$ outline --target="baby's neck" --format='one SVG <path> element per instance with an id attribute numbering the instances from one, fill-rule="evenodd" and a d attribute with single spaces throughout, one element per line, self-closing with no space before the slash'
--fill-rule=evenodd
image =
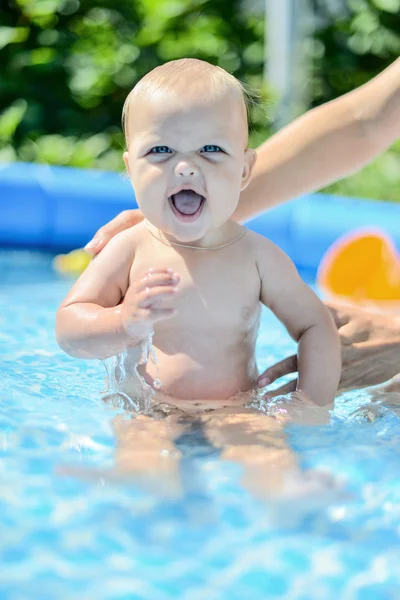
<path id="1" fill-rule="evenodd" d="M 232 244 L 242 238 L 245 234 L 247 230 L 242 227 L 233 221 L 229 221 L 216 230 L 212 231 L 199 239 L 187 242 L 180 242 L 170 235 L 157 228 L 147 220 L 143 221 L 151 235 L 166 245 L 197 250 L 218 250 Z"/>

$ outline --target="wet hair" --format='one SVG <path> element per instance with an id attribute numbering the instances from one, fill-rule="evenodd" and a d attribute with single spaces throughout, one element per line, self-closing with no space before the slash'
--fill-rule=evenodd
<path id="1" fill-rule="evenodd" d="M 187 91 L 189 86 L 191 92 L 196 92 L 196 98 L 199 102 L 220 98 L 227 94 L 235 93 L 242 102 L 246 121 L 246 131 L 250 120 L 250 112 L 253 101 L 253 95 L 240 81 L 223 69 L 201 60 L 192 58 L 185 58 L 168 62 L 155 68 L 144 76 L 135 86 L 128 95 L 123 106 L 122 117 L 122 126 L 127 146 L 129 142 L 128 123 L 130 106 L 135 97 L 143 95 L 150 97 L 159 90 Z"/>

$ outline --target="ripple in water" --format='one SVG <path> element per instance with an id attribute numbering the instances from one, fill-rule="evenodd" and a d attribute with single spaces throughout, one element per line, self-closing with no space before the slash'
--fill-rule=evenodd
<path id="1" fill-rule="evenodd" d="M 207 437 L 207 423 L 181 422 L 174 411 L 163 414 L 158 420 L 144 414 L 129 418 L 123 408 L 116 409 L 101 401 L 104 373 L 101 363 L 73 360 L 59 352 L 54 337 L 54 313 L 70 284 L 51 275 L 45 259 L 17 265 L 18 276 L 11 276 L 15 255 L 1 255 L 0 272 L 8 277 L 0 293 L 0 372 L 2 384 L 0 394 L 0 562 L 0 596 L 2 600 L 83 598 L 104 600 L 137 599 L 227 600 L 282 597 L 292 600 L 397 598 L 400 585 L 398 558 L 400 527 L 400 487 L 398 475 L 400 460 L 400 427 L 396 409 L 372 403 L 368 390 L 343 393 L 327 423 L 316 426 L 292 425 L 285 429 L 286 440 L 304 472 L 326 474 L 328 484 L 316 486 L 301 498 L 296 493 L 281 500 L 259 499 L 248 487 L 243 466 L 235 458 L 236 447 L 220 443 L 225 424 L 221 419 L 211 441 Z M 258 347 L 259 368 L 285 357 L 294 347 L 279 324 L 265 312 Z M 230 415 L 229 428 L 241 431 L 245 458 L 258 451 L 251 446 L 255 436 L 268 437 L 257 419 L 250 420 L 251 410 L 246 420 Z M 267 406 L 259 403 L 264 420 L 285 409 L 286 398 L 279 398 Z M 146 456 L 134 448 L 144 449 L 141 439 L 162 441 L 164 455 L 148 450 Z M 134 477 L 119 477 L 115 468 L 119 461 L 133 470 Z M 117 365 L 107 364 L 109 375 L 123 373 L 123 359 Z M 276 460 L 279 456 L 278 437 L 269 437 Z M 150 485 L 144 485 L 149 471 L 156 473 Z M 260 479 L 272 476 L 272 470 L 263 470 Z"/>

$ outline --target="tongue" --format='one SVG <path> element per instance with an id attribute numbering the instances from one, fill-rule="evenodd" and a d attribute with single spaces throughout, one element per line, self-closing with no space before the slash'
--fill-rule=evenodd
<path id="1" fill-rule="evenodd" d="M 173 203 L 176 209 L 183 214 L 190 215 L 196 213 L 199 208 L 202 201 L 202 196 L 201 196 L 192 190 L 183 190 L 172 196 Z"/>

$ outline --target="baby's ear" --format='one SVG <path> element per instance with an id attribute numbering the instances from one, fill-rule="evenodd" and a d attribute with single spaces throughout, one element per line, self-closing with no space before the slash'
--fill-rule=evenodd
<path id="1" fill-rule="evenodd" d="M 128 174 L 130 175 L 129 158 L 129 154 L 127 151 L 123 153 L 123 158 Z"/>
<path id="2" fill-rule="evenodd" d="M 241 192 L 248 186 L 257 158 L 257 152 L 253 149 L 247 148 L 245 151 L 244 161 L 244 165 L 242 175 Z"/>

